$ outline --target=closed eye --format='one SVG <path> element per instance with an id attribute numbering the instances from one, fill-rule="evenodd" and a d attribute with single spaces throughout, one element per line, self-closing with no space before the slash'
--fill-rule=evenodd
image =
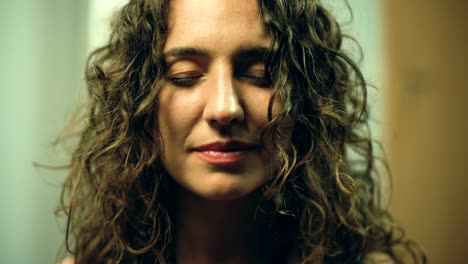
<path id="1" fill-rule="evenodd" d="M 240 78 L 245 80 L 248 82 L 253 84 L 254 85 L 262 87 L 270 87 L 272 86 L 272 82 L 271 79 L 264 75 L 250 74 L 246 73 L 248 74 L 243 74 Z"/>
<path id="2" fill-rule="evenodd" d="M 203 75 L 198 73 L 196 74 L 180 74 L 168 76 L 167 78 L 173 85 L 183 87 L 189 87 L 195 85 Z"/>
<path id="3" fill-rule="evenodd" d="M 248 57 L 240 61 L 236 68 L 234 74 L 241 80 L 256 86 L 263 87 L 267 88 L 272 86 L 272 82 L 266 72 L 264 62 L 255 57 L 252 58 Z"/>

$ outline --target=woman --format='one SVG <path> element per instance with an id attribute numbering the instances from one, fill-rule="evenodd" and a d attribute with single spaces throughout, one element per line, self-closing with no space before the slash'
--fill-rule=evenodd
<path id="1" fill-rule="evenodd" d="M 357 66 L 341 49 L 342 34 L 334 18 L 317 1 L 189 0 L 132 0 L 115 16 L 110 43 L 91 54 L 87 72 L 90 107 L 62 194 L 62 208 L 68 214 L 67 245 L 76 263 L 357 263 L 382 260 L 388 263 L 401 262 L 401 252 L 412 252 L 417 262 L 419 252 L 395 233 L 396 229 L 387 211 L 381 207 L 371 142 L 367 133 L 366 84 Z"/>

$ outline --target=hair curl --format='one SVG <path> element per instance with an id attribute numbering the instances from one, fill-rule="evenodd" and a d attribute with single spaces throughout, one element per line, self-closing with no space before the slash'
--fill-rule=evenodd
<path id="1" fill-rule="evenodd" d="M 277 199 L 276 216 L 277 235 L 292 247 L 287 250 L 296 250 L 302 263 L 361 263 L 370 252 L 384 252 L 399 263 L 403 261 L 396 249 L 400 246 L 413 255 L 414 262 L 425 262 L 425 256 L 413 243 L 405 239 L 380 201 L 381 193 L 375 166 L 376 158 L 368 128 L 367 85 L 357 65 L 342 49 L 343 35 L 335 19 L 319 2 L 314 0 L 274 1 L 259 0 L 261 16 L 273 39 L 267 62 L 267 72 L 273 83 L 273 94 L 268 111 L 270 122 L 263 136 L 275 142 L 277 158 L 282 164 L 276 176 L 264 189 L 265 199 Z M 75 255 L 75 263 L 165 263 L 171 260 L 173 231 L 171 205 L 169 195 L 171 184 L 159 160 L 160 148 L 152 135 L 155 126 L 153 117 L 158 91 L 165 77 L 162 49 L 168 33 L 167 19 L 170 0 L 130 0 L 115 17 L 112 24 L 112 34 L 107 45 L 92 52 L 87 63 L 86 78 L 89 94 L 89 107 L 79 143 L 74 151 L 68 175 L 63 186 L 60 209 L 68 215 L 66 244 L 68 251 Z M 292 137 L 285 136 L 279 128 L 280 121 L 287 116 L 295 121 Z M 272 116 L 272 103 L 275 97 L 284 99 L 280 114 Z"/>

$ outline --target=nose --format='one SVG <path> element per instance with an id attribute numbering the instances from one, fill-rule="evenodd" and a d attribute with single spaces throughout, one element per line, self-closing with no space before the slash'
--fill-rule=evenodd
<path id="1" fill-rule="evenodd" d="M 203 117 L 206 122 L 213 126 L 229 126 L 243 121 L 245 115 L 242 101 L 235 83 L 229 67 L 219 66 L 214 69 L 210 79 L 207 83 L 208 86 L 206 90 L 206 102 Z"/>

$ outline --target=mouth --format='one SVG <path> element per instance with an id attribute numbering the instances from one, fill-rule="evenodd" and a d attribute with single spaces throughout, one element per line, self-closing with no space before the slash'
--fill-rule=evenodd
<path id="1" fill-rule="evenodd" d="M 250 153 L 258 151 L 262 147 L 257 144 L 253 144 L 237 141 L 229 141 L 227 142 L 214 142 L 202 145 L 194 148 L 194 150 L 199 158 L 206 162 L 210 164 L 217 165 L 234 165 L 246 159 Z"/>
<path id="2" fill-rule="evenodd" d="M 226 152 L 234 152 L 251 151 L 256 150 L 260 148 L 260 145 L 237 141 L 229 141 L 225 142 L 217 141 L 218 142 L 214 142 L 198 146 L 194 148 L 194 150 L 200 152 L 205 151 Z"/>

